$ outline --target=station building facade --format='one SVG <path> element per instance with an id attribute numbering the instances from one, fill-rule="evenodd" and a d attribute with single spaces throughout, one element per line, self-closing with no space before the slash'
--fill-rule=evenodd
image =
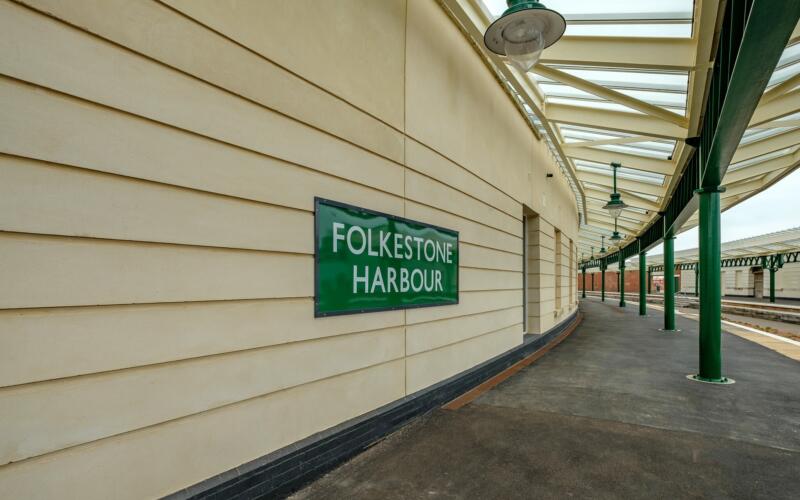
<path id="1" fill-rule="evenodd" d="M 771 253 L 785 253 L 796 252 L 800 247 L 800 227 L 785 230 L 727 242 L 721 245 L 724 265 L 720 274 L 721 292 L 723 296 L 738 297 L 750 297 L 760 299 L 769 297 L 771 273 L 761 260 L 761 256 L 767 256 Z M 688 295 L 693 295 L 698 292 L 697 274 L 692 265 L 698 261 L 698 248 L 675 252 L 676 268 L 674 272 L 677 292 Z M 775 298 L 800 299 L 800 263 L 790 259 L 783 262 L 779 269 L 775 270 Z M 658 268 L 649 272 L 648 293 L 664 293 L 663 283 L 665 274 L 661 269 L 663 262 L 663 255 L 648 256 L 648 264 Z M 625 274 L 625 293 L 639 293 L 639 278 L 638 263 L 636 259 L 632 259 L 627 262 Z M 619 269 L 614 263 L 606 270 L 605 291 L 616 293 L 619 289 Z M 586 291 L 601 291 L 602 273 L 595 269 L 586 271 Z M 576 284 L 578 290 L 583 291 L 584 276 L 579 272 Z M 748 265 L 738 265 L 737 258 Z"/>
<path id="2" fill-rule="evenodd" d="M 27 0 L 1 3 L 0 105 L 3 109 L 0 130 L 0 262 L 4 284 L 0 291 L 0 492 L 3 498 L 143 498 L 172 494 L 429 388 L 521 345 L 525 333 L 544 334 L 575 314 L 578 211 L 573 193 L 544 144 L 468 40 L 436 2 L 417 0 L 306 2 L 231 2 L 174 0 L 160 2 Z M 458 304 L 315 318 L 315 198 L 327 199 L 459 232 Z"/>
<path id="3" fill-rule="evenodd" d="M 767 298 L 769 294 L 770 284 L 770 274 L 759 266 L 742 266 L 724 269 L 721 274 L 721 290 L 723 296 L 740 297 Z M 800 299 L 800 264 L 792 263 L 785 265 L 776 275 L 776 285 L 775 294 L 776 298 L 793 299 Z M 675 270 L 675 278 L 678 285 L 677 292 L 693 296 L 696 292 L 696 278 L 693 270 L 679 270 Z M 638 271 L 625 270 L 625 287 L 626 293 L 638 293 L 639 282 Z M 586 290 L 599 292 L 601 288 L 601 273 L 597 271 L 586 272 Z M 650 293 L 663 293 L 664 289 L 663 284 L 664 275 L 663 271 L 655 271 L 651 273 Z M 619 271 L 610 270 L 606 272 L 606 292 L 619 292 Z M 582 275 L 578 273 L 577 286 L 579 291 L 583 290 L 583 280 Z"/>
<path id="4" fill-rule="evenodd" d="M 739 296 L 759 298 L 765 298 L 769 296 L 770 284 L 770 273 L 758 266 L 744 266 L 724 269 L 721 274 L 721 279 L 723 295 L 732 296 Z M 776 273 L 775 282 L 775 294 L 776 298 L 795 299 L 800 300 L 800 264 L 792 263 L 786 265 Z"/>

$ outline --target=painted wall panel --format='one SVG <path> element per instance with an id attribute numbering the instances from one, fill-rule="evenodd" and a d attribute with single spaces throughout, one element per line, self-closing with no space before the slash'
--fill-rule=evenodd
<path id="1" fill-rule="evenodd" d="M 178 15 L 169 7 L 158 2 L 129 2 L 125 0 L 87 0 L 79 2 L 61 2 L 57 0 L 26 0 L 26 4 L 77 26 L 87 26 L 95 34 L 128 49 L 180 70 L 312 126 L 364 147 L 395 161 L 403 161 L 403 137 L 397 130 L 310 81 L 288 71 L 276 63 L 186 16 Z M 125 23 L 119 22 L 120 13 L 124 13 Z M 204 50 L 196 50 L 200 42 Z M 140 36 L 143 31 L 148 32 L 146 37 Z"/>
<path id="2" fill-rule="evenodd" d="M 56 453 L 0 467 L 0 496 L 4 498 L 80 498 L 89 500 L 128 499 L 163 496 L 263 455 L 265 450 L 277 449 L 399 398 L 404 394 L 404 361 L 400 360 L 304 385 L 183 418 L 134 432 L 67 449 Z"/>
<path id="3" fill-rule="evenodd" d="M 268 202 L 313 210 L 313 199 L 300 186 L 334 199 L 339 192 L 366 205 L 369 200 L 387 211 L 402 212 L 402 199 L 386 198 L 382 193 L 402 194 L 403 168 L 385 161 L 370 165 L 366 175 L 352 169 L 348 175 L 354 183 L 347 183 L 329 172 L 325 175 L 305 166 L 297 166 L 261 153 L 233 147 L 176 128 L 159 125 L 149 121 L 62 95 L 28 86 L 0 77 L 0 112 L 16 118 L 3 124 L 4 133 L 0 135 L 0 147 L 4 153 L 109 172 Z M 320 151 L 320 171 L 339 164 L 328 161 L 324 151 Z M 357 166 L 348 156 L 340 157 L 341 164 Z M 365 188 L 372 179 L 371 174 L 381 178 L 369 189 Z M 387 191 L 374 191 L 383 186 Z"/>
<path id="4" fill-rule="evenodd" d="M 463 291 L 486 290 L 501 290 L 520 289 L 522 282 L 522 273 L 510 271 L 501 271 L 481 269 L 470 269 L 462 267 L 460 275 L 460 286 Z"/>
<path id="5" fill-rule="evenodd" d="M 432 149 L 411 138 L 406 139 L 406 163 L 407 167 L 427 176 L 438 180 L 456 189 L 488 204 L 516 218 L 521 220 L 521 206 L 519 202 L 506 193 L 491 184 L 474 173 Z"/>
<path id="6" fill-rule="evenodd" d="M 321 3 L 313 0 L 303 0 L 289 3 L 279 2 L 220 2 L 213 0 L 167 0 L 166 3 L 295 73 L 379 117 L 397 128 L 403 128 L 403 93 L 404 55 L 406 39 L 405 0 L 386 0 L 378 3 L 367 0 L 348 0 Z M 335 43 L 319 43 L 324 41 L 335 41 Z"/>
<path id="7" fill-rule="evenodd" d="M 312 254 L 313 213 L 123 177 L 7 156 L 0 156 L 0 226 L 3 230 L 30 233 L 193 245 Z"/>
<path id="8" fill-rule="evenodd" d="M 402 358 L 404 350 L 403 328 L 394 328 L 375 332 L 369 332 L 285 345 L 138 369 L 119 371 L 83 378 L 75 378 L 44 386 L 37 384 L 21 386 L 0 391 L 0 418 L 4 423 L 0 435 L 0 464 L 16 461 L 67 447 L 126 432 L 340 374 Z M 47 411 L 41 411 L 42 400 L 47 401 Z"/>
<path id="9" fill-rule="evenodd" d="M 0 271 L 7 286 L 0 287 L 0 308 L 51 307 L 87 305 L 171 302 L 313 296 L 313 257 L 309 255 L 283 254 L 268 252 L 220 249 L 88 239 L 22 235 L 0 232 Z"/>
<path id="10" fill-rule="evenodd" d="M 412 393 L 464 370 L 501 353 L 519 344 L 522 339 L 522 323 L 516 325 L 441 348 L 428 351 L 407 357 L 406 363 L 407 369 L 407 380 L 406 389 L 408 393 Z"/>
<path id="11" fill-rule="evenodd" d="M 37 51 L 38 44 L 24 46 L 27 57 L 20 57 L 20 47 L 8 43 L 1 53 L 0 71 L 13 77 L 187 130 L 248 149 L 306 165 L 313 165 L 323 158 L 349 157 L 347 163 L 333 163 L 328 166 L 341 176 L 344 169 L 360 166 L 373 185 L 385 183 L 376 167 L 366 170 L 371 165 L 389 161 L 360 149 L 351 147 L 343 141 L 172 69 L 48 19 L 46 27 L 31 27 L 34 32 L 45 30 L 49 36 L 36 38 L 48 44 Z M 37 19 L 45 18 L 26 10 L 22 16 L 11 15 L 21 7 L 15 7 L 4 17 L 11 26 L 24 25 L 23 19 L 33 16 Z M 315 148 L 303 147 L 311 140 L 315 141 Z M 57 50 L 47 50 L 51 46 Z"/>
<path id="12" fill-rule="evenodd" d="M 532 136 L 523 118 L 509 103 L 508 97 L 470 46 L 466 44 L 462 34 L 435 3 L 424 1 L 409 1 L 408 6 L 408 22 L 406 76 L 406 130 L 408 135 L 428 145 L 484 179 L 491 179 L 493 184 L 518 200 L 526 199 L 528 192 L 527 174 L 532 164 Z"/>
<path id="13" fill-rule="evenodd" d="M 313 315 L 313 300 L 309 298 L 296 299 L 263 299 L 89 307 L 67 307 L 0 310 L 0 387 L 167 362 L 358 332 L 403 326 L 403 311 L 391 311 L 362 315 L 349 315 L 315 319 Z"/>
<path id="14" fill-rule="evenodd" d="M 406 330 L 407 346 L 406 354 L 410 355 L 444 346 L 495 331 L 499 328 L 503 328 L 519 324 L 522 317 L 522 307 L 513 307 L 504 309 L 472 315 L 466 315 L 458 317 L 408 326 Z"/>
<path id="15" fill-rule="evenodd" d="M 461 242 L 460 245 L 460 261 L 462 265 L 470 267 L 483 267 L 487 269 L 492 269 L 522 272 L 523 262 L 523 257 L 517 254 L 501 251 Z"/>
<path id="16" fill-rule="evenodd" d="M 470 220 L 513 235 L 519 235 L 521 231 L 521 221 L 495 208 L 432 179 L 408 170 L 405 177 L 406 186 L 405 191 L 406 197 L 419 203 L 430 205 L 452 214 L 456 214 Z"/>
<path id="17" fill-rule="evenodd" d="M 424 221 L 447 228 L 459 231 L 460 241 L 471 243 L 502 251 L 521 254 L 523 249 L 520 224 L 520 235 L 514 235 L 468 220 L 456 215 L 451 214 L 411 201 L 406 201 L 406 216 L 411 219 Z"/>
<path id="18" fill-rule="evenodd" d="M 0 124 L 0 272 L 11 286 L 0 289 L 0 404 L 5 427 L 0 433 L 0 457 L 17 462 L 0 466 L 0 497 L 159 497 L 258 457 L 456 374 L 521 343 L 523 315 L 543 332 L 575 309 L 570 302 L 554 310 L 555 278 L 559 276 L 561 297 L 569 297 L 569 246 L 561 245 L 562 265 L 555 268 L 555 229 L 566 243 L 577 236 L 577 214 L 573 196 L 553 163 L 546 149 L 472 47 L 435 1 L 348 1 L 332 3 L 182 1 L 153 2 L 25 0 L 29 6 L 0 2 L 0 114 L 15 117 Z M 313 319 L 313 196 L 319 196 L 454 229 L 461 233 L 461 291 L 458 305 L 319 319 Z M 523 247 L 522 205 L 540 216 Z M 523 276 L 535 282 L 523 310 Z"/>
<path id="19" fill-rule="evenodd" d="M 523 302 L 521 289 L 513 290 L 482 291 L 460 292 L 459 305 L 437 308 L 430 308 L 410 309 L 406 311 L 406 321 L 408 325 L 419 323 L 495 310 L 511 306 L 521 306 Z"/>

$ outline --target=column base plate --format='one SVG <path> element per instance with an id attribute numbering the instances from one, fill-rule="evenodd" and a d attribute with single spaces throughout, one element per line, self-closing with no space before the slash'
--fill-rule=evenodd
<path id="1" fill-rule="evenodd" d="M 685 376 L 687 379 L 699 382 L 712 384 L 723 385 L 727 385 L 734 384 L 736 380 L 724 377 L 718 379 L 712 378 L 702 377 L 696 374 L 690 374 Z"/>

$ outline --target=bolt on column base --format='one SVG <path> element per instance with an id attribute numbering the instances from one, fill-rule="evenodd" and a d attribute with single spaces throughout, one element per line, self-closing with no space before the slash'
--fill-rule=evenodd
<path id="1" fill-rule="evenodd" d="M 690 374 L 685 376 L 687 379 L 699 382 L 712 384 L 723 385 L 730 385 L 735 383 L 735 380 L 726 377 L 716 378 L 712 378 L 702 377 L 697 374 Z"/>

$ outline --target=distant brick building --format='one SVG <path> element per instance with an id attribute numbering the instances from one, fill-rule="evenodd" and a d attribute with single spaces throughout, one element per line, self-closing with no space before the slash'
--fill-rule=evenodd
<path id="1" fill-rule="evenodd" d="M 625 269 L 625 293 L 639 293 L 639 270 Z M 596 270 L 586 271 L 586 291 L 601 291 L 602 272 Z M 606 284 L 605 288 L 607 292 L 619 292 L 619 270 L 606 270 Z M 663 273 L 657 272 L 650 277 L 651 280 L 649 293 L 663 293 Z M 577 278 L 577 291 L 583 291 L 583 274 L 578 271 Z M 676 270 L 675 274 L 679 284 L 683 282 L 683 273 L 688 273 L 685 271 Z M 687 289 L 681 291 L 691 291 Z"/>

